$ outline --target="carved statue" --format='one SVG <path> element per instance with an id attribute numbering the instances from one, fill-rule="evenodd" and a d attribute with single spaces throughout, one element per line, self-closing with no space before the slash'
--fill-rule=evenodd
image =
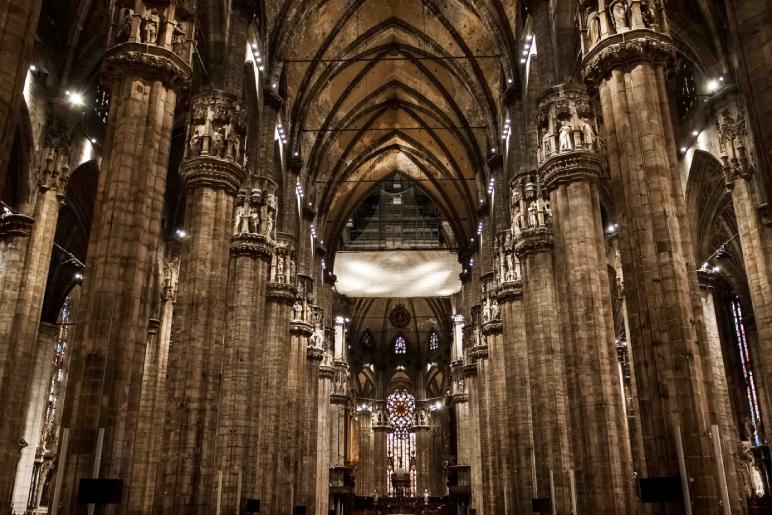
<path id="1" fill-rule="evenodd" d="M 292 311 L 293 321 L 302 321 L 303 312 L 303 308 L 302 304 L 298 301 L 297 301 L 293 304 Z"/>
<path id="2" fill-rule="evenodd" d="M 126 8 L 122 10 L 122 14 L 115 33 L 117 42 L 124 42 L 128 40 L 131 34 L 132 24 L 132 17 L 134 12 L 131 8 Z"/>
<path id="3" fill-rule="evenodd" d="M 273 226 L 273 215 L 271 211 L 268 211 L 265 216 L 263 229 L 262 234 L 266 236 L 270 236 L 272 232 Z"/>
<path id="4" fill-rule="evenodd" d="M 490 300 L 486 299 L 484 304 L 483 311 L 483 322 L 487 322 L 490 320 L 491 314 L 491 309 Z"/>
<path id="5" fill-rule="evenodd" d="M 495 298 L 492 302 L 491 309 L 491 314 L 492 320 L 499 320 L 500 318 L 500 307 L 496 299 L 495 301 Z"/>
<path id="6" fill-rule="evenodd" d="M 160 22 L 160 18 L 157 9 L 153 8 L 142 17 L 142 43 L 156 44 L 157 40 L 158 27 Z"/>
<path id="7" fill-rule="evenodd" d="M 290 258 L 289 259 L 289 265 L 287 268 L 288 273 L 287 276 L 287 283 L 291 283 L 294 282 L 295 272 L 295 263 L 294 259 Z"/>
<path id="8" fill-rule="evenodd" d="M 209 153 L 212 156 L 218 157 L 222 157 L 223 148 L 224 142 L 222 128 L 219 128 L 212 133 L 211 137 Z"/>
<path id="9" fill-rule="evenodd" d="M 627 20 L 627 7 L 624 0 L 618 0 L 611 5 L 610 9 L 615 29 L 617 33 L 627 31 L 629 28 Z"/>
<path id="10" fill-rule="evenodd" d="M 183 50 L 183 46 L 185 41 L 186 31 L 182 27 L 180 23 L 176 21 L 172 22 L 173 26 L 172 33 L 172 51 L 177 54 L 181 56 Z"/>
<path id="11" fill-rule="evenodd" d="M 201 138 L 199 134 L 198 129 L 195 129 L 190 139 L 189 144 L 190 157 L 198 157 L 201 152 Z"/>
<path id="12" fill-rule="evenodd" d="M 561 126 L 559 136 L 559 151 L 571 150 L 573 147 L 571 140 L 572 138 L 572 127 L 566 119 L 561 122 Z"/>
<path id="13" fill-rule="evenodd" d="M 551 146 L 552 138 L 551 134 L 547 131 L 546 130 L 544 134 L 542 137 L 542 143 L 544 151 L 545 157 L 551 154 L 552 151 Z"/>
<path id="14" fill-rule="evenodd" d="M 583 143 L 586 148 L 594 148 L 595 144 L 595 137 L 594 132 L 591 126 L 586 118 L 582 118 L 580 124 L 580 130 L 582 135 Z"/>
<path id="15" fill-rule="evenodd" d="M 428 490 L 429 489 L 425 489 L 423 494 L 424 504 L 427 505 L 429 504 L 430 494 Z"/>
<path id="16" fill-rule="evenodd" d="M 285 282 L 285 274 L 284 276 L 285 268 L 284 262 L 285 260 L 285 255 L 277 255 L 276 270 L 276 280 L 281 283 Z"/>
<path id="17" fill-rule="evenodd" d="M 249 222 L 248 224 L 250 233 L 256 234 L 258 233 L 258 229 L 260 222 L 259 208 L 253 203 L 251 206 L 250 212 L 248 216 L 249 218 Z"/>
<path id="18" fill-rule="evenodd" d="M 532 202 L 528 208 L 529 227 L 538 227 L 537 207 L 535 202 Z"/>
<path id="19" fill-rule="evenodd" d="M 590 44 L 596 43 L 599 39 L 599 23 L 600 21 L 598 15 L 597 10 L 591 9 L 588 16 L 587 21 L 587 26 Z"/>
<path id="20" fill-rule="evenodd" d="M 238 135 L 235 130 L 231 129 L 228 134 L 227 139 L 227 147 L 226 156 L 230 157 L 234 161 L 239 162 L 240 150 L 240 139 Z"/>
<path id="21" fill-rule="evenodd" d="M 506 256 L 507 268 L 507 280 L 512 280 L 514 279 L 512 274 L 514 269 L 513 262 L 513 258 L 512 254 L 507 254 Z"/>
<path id="22" fill-rule="evenodd" d="M 238 202 L 236 208 L 235 221 L 234 234 L 241 234 L 249 232 L 249 216 L 247 213 L 247 207 L 242 197 L 241 202 Z"/>

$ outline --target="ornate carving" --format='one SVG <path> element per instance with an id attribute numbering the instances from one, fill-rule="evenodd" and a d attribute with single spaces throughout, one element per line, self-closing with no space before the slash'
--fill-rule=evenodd
<path id="1" fill-rule="evenodd" d="M 558 185 L 582 180 L 595 181 L 600 178 L 603 172 L 603 161 L 599 154 L 592 152 L 577 150 L 567 154 L 561 154 L 553 156 L 541 165 L 539 172 L 546 190 L 550 191 L 558 186 Z"/>
<path id="2" fill-rule="evenodd" d="M 246 110 L 237 99 L 221 91 L 208 91 L 192 99 L 191 118 L 186 156 L 188 159 L 203 156 L 230 161 L 241 167 L 244 163 L 244 146 L 246 131 Z"/>
<path id="3" fill-rule="evenodd" d="M 270 282 L 296 284 L 296 253 L 287 243 L 276 246 L 272 261 L 270 277 Z"/>
<path id="4" fill-rule="evenodd" d="M 583 75 L 585 80 L 594 83 L 598 83 L 609 76 L 614 69 L 625 69 L 643 61 L 658 65 L 666 65 L 673 62 L 675 57 L 675 49 L 669 36 L 646 29 L 628 31 L 624 36 L 618 34 L 608 38 L 595 46 L 590 52 L 585 55 Z"/>
<path id="5" fill-rule="evenodd" d="M 205 187 L 219 189 L 224 189 L 235 196 L 240 186 L 246 178 L 246 172 L 242 167 L 232 162 L 218 159 L 214 159 L 207 157 L 197 157 L 199 158 L 188 159 L 183 161 L 180 167 L 180 173 L 186 188 L 192 188 Z"/>
<path id="6" fill-rule="evenodd" d="M 171 52 L 159 47 L 150 47 L 136 43 L 125 43 L 125 44 L 109 49 L 105 55 L 102 66 L 103 86 L 109 90 L 114 82 L 126 76 L 136 75 L 144 79 L 161 81 L 166 87 L 180 92 L 189 84 L 192 73 L 189 64 L 178 56 Z"/>
<path id="7" fill-rule="evenodd" d="M 272 283 L 268 282 L 266 297 L 274 302 L 283 303 L 291 306 L 295 300 L 297 291 L 294 286 L 290 284 L 280 283 Z"/>
<path id="8" fill-rule="evenodd" d="M 532 253 L 545 252 L 551 251 L 553 247 L 553 239 L 551 227 L 540 227 L 521 232 L 516 239 L 515 250 L 518 256 L 522 258 Z"/>
<path id="9" fill-rule="evenodd" d="M 241 255 L 256 256 L 267 261 L 271 258 L 274 245 L 272 241 L 265 236 L 257 234 L 247 233 L 233 235 L 231 239 L 231 252 L 235 255 Z"/>
<path id="10" fill-rule="evenodd" d="M 410 314 L 406 308 L 401 304 L 397 304 L 392 310 L 389 315 L 389 319 L 392 325 L 397 328 L 403 328 L 407 326 L 410 322 L 411 318 Z"/>
<path id="11" fill-rule="evenodd" d="M 113 10 L 114 14 L 108 47 L 113 47 L 117 45 L 131 43 L 141 44 L 145 46 L 161 48 L 171 51 L 186 62 L 190 62 L 190 55 L 195 32 L 195 27 L 193 21 L 193 10 L 186 0 L 173 2 L 158 0 L 146 0 L 138 4 L 122 0 L 118 0 Z"/>
<path id="12" fill-rule="evenodd" d="M 727 187 L 731 189 L 734 185 L 735 180 L 739 178 L 748 179 L 754 173 L 754 169 L 747 146 L 748 134 L 744 108 L 739 98 L 732 96 L 729 100 L 716 109 L 714 113 L 715 124 L 717 131 L 722 169 Z"/>
<path id="13" fill-rule="evenodd" d="M 500 286 L 506 284 L 519 282 L 522 278 L 522 274 L 520 262 L 514 251 L 514 241 L 512 237 L 511 230 L 507 229 L 499 233 L 494 239 L 494 270 L 496 283 Z"/>
<path id="14" fill-rule="evenodd" d="M 592 108 L 584 87 L 577 84 L 567 83 L 550 88 L 541 96 L 538 103 L 540 116 L 540 146 L 537 152 L 537 159 L 540 164 L 554 156 L 581 150 L 586 152 L 597 150 L 597 129 L 592 113 Z"/>
<path id="15" fill-rule="evenodd" d="M 510 184 L 513 192 L 511 209 L 512 221 L 511 231 L 516 240 L 523 231 L 540 228 L 551 227 L 552 219 L 551 209 L 536 172 L 531 172 L 514 177 Z"/>
<path id="16" fill-rule="evenodd" d="M 495 333 L 500 333 L 502 329 L 501 316 L 501 312 L 496 293 L 496 287 L 494 273 L 490 272 L 482 276 L 481 287 L 482 296 L 481 303 L 482 327 L 483 336 Z"/>

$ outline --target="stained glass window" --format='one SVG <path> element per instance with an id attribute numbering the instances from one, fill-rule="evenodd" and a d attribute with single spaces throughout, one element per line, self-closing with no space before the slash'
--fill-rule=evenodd
<path id="1" fill-rule="evenodd" d="M 744 324 L 742 311 L 738 297 L 734 296 L 731 301 L 731 306 L 734 324 L 734 328 L 736 333 L 743 375 L 745 382 L 746 393 L 749 415 L 750 427 L 747 428 L 748 432 L 748 438 L 757 446 L 762 445 L 762 433 L 760 411 L 754 376 Z"/>
<path id="2" fill-rule="evenodd" d="M 429 350 L 432 351 L 437 350 L 439 347 L 439 337 L 435 331 L 432 331 L 432 332 L 429 338 Z"/>
<path id="3" fill-rule="evenodd" d="M 394 354 L 407 354 L 407 344 L 405 338 L 402 336 L 398 336 L 395 340 L 394 347 Z"/>
<path id="4" fill-rule="evenodd" d="M 407 472 L 410 476 L 410 490 L 404 494 L 409 497 L 417 496 L 416 442 L 416 436 L 413 430 L 413 422 L 416 411 L 415 397 L 404 389 L 398 389 L 387 398 L 386 405 L 388 420 L 391 430 L 387 436 L 387 479 L 387 492 L 390 497 L 396 495 L 392 481 L 392 472 Z"/>

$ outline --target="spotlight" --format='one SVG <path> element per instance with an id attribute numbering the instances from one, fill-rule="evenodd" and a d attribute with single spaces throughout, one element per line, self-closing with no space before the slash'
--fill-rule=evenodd
<path id="1" fill-rule="evenodd" d="M 32 63 L 29 67 L 29 69 L 32 73 L 33 72 L 37 71 L 37 67 L 33 64 Z"/>
<path id="2" fill-rule="evenodd" d="M 692 136 L 697 137 L 699 135 L 699 131 L 698 130 L 694 130 L 693 132 L 692 130 Z"/>
<path id="3" fill-rule="evenodd" d="M 188 232 L 183 229 L 177 229 L 175 233 L 178 238 L 181 239 L 186 239 L 188 236 Z"/>
<path id="4" fill-rule="evenodd" d="M 74 106 L 82 106 L 84 103 L 84 98 L 82 94 L 75 92 L 67 91 L 66 95 L 69 103 Z"/>
<path id="5" fill-rule="evenodd" d="M 258 67 L 259 71 L 264 71 L 264 67 L 265 66 L 261 65 Z"/>
<path id="6" fill-rule="evenodd" d="M 95 138 L 90 138 L 90 142 L 93 144 L 96 144 L 97 143 L 97 139 Z"/>
<path id="7" fill-rule="evenodd" d="M 688 151 L 687 147 L 681 147 L 680 150 L 681 153 L 684 154 Z"/>
<path id="8" fill-rule="evenodd" d="M 718 273 L 720 271 L 720 267 L 717 265 L 713 267 L 713 271 L 714 273 Z"/>
<path id="9" fill-rule="evenodd" d="M 524 64 L 528 61 L 524 58 L 521 58 L 520 62 L 522 63 L 520 64 Z"/>
<path id="10" fill-rule="evenodd" d="M 513 81 L 511 78 L 508 78 L 507 81 L 510 85 Z"/>
<path id="11" fill-rule="evenodd" d="M 83 278 L 83 274 L 79 272 L 78 272 L 74 274 L 74 279 L 78 281 L 82 280 Z"/>
<path id="12" fill-rule="evenodd" d="M 710 80 L 707 84 L 707 88 L 709 93 L 712 93 L 718 90 L 719 86 L 719 82 L 716 80 Z"/>
<path id="13" fill-rule="evenodd" d="M 526 40 L 529 41 L 531 41 L 533 39 L 533 35 L 530 34 L 526 36 Z"/>

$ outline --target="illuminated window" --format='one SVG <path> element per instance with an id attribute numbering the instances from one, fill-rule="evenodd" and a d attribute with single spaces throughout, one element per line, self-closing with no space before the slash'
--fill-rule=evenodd
<path id="1" fill-rule="evenodd" d="M 398 336 L 395 340 L 394 347 L 394 353 L 399 355 L 403 355 L 407 353 L 407 344 L 405 338 L 402 336 Z"/>
<path id="2" fill-rule="evenodd" d="M 744 325 L 742 312 L 738 296 L 734 296 L 731 300 L 731 306 L 733 317 L 734 327 L 736 334 L 746 391 L 747 403 L 750 419 L 750 424 L 748 438 L 751 439 L 754 445 L 758 446 L 762 444 L 762 432 L 760 411 L 752 365 Z"/>
<path id="3" fill-rule="evenodd" d="M 415 397 L 402 388 L 392 393 L 387 399 L 386 405 L 388 420 L 392 430 L 387 436 L 387 479 L 387 495 L 392 496 L 396 495 L 392 481 L 392 473 L 397 472 L 409 473 L 410 479 L 410 490 L 402 493 L 408 497 L 415 497 L 417 493 L 416 444 L 416 436 L 413 430 L 413 421 L 416 411 Z"/>
<path id="4" fill-rule="evenodd" d="M 438 349 L 439 347 L 439 338 L 436 332 L 434 331 L 433 330 L 429 338 L 429 349 L 430 351 L 434 351 Z"/>

